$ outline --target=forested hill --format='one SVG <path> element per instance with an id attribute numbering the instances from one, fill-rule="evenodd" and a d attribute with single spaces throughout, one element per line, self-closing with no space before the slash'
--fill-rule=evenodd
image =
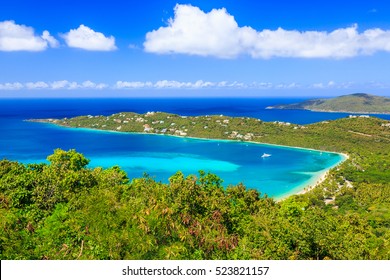
<path id="1" fill-rule="evenodd" d="M 269 109 L 298 109 L 315 111 L 336 112 L 366 113 L 390 114 L 390 98 L 372 95 L 364 93 L 355 93 L 357 94 L 346 95 L 334 98 L 326 99 L 313 99 L 305 101 L 298 103 L 283 105 L 278 105 L 266 107 Z"/>

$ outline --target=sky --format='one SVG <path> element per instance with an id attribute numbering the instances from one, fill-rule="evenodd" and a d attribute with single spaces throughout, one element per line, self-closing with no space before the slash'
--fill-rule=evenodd
<path id="1" fill-rule="evenodd" d="M 0 97 L 59 97 L 198 96 L 330 96 L 360 92 L 390 96 L 390 2 L 385 0 L 359 1 L 283 1 L 223 0 L 186 1 L 156 0 L 134 1 L 113 0 L 77 1 L 72 0 L 44 1 L 13 0 L 0 2 Z"/>

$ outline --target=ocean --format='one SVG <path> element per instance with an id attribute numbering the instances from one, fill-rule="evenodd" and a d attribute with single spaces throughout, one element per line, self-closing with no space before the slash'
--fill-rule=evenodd
<path id="1" fill-rule="evenodd" d="M 4 158 L 28 163 L 35 162 L 43 162 L 56 148 L 75 149 L 91 160 L 90 168 L 98 166 L 107 167 L 118 165 L 128 173 L 129 178 L 142 177 L 145 173 L 159 181 L 166 182 L 178 169 L 186 175 L 197 174 L 199 170 L 215 173 L 224 180 L 224 186 L 242 183 L 249 188 L 254 188 L 272 197 L 279 198 L 313 184 L 324 171 L 342 160 L 342 156 L 337 154 L 241 142 L 206 140 L 142 134 L 104 132 L 85 129 L 63 128 L 48 124 L 27 122 L 24 120 L 34 118 L 61 118 L 82 115 L 108 115 L 124 111 L 143 113 L 150 111 L 160 111 L 190 116 L 221 114 L 229 116 L 242 116 L 258 118 L 265 121 L 282 121 L 300 124 L 305 124 L 344 117 L 349 114 L 337 113 L 322 113 L 294 110 L 266 110 L 267 106 L 301 101 L 301 99 L 231 98 L 163 98 L 159 99 L 143 98 L 130 99 L 0 99 L 0 159 Z M 261 158 L 262 153 L 272 154 L 267 158 Z M 379 115 L 379 117 L 390 119 L 390 115 Z"/>

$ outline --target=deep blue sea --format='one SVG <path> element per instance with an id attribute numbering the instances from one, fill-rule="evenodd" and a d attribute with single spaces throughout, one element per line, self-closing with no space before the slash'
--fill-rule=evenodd
<path id="1" fill-rule="evenodd" d="M 305 124 L 344 117 L 349 114 L 335 113 L 319 113 L 295 110 L 265 110 L 267 106 L 301 101 L 302 99 L 228 98 L 186 98 L 142 99 L 0 99 L 0 157 L 25 162 L 43 162 L 56 148 L 75 149 L 91 159 L 90 167 L 100 166 L 107 167 L 118 165 L 127 171 L 129 178 L 141 177 L 145 172 L 159 181 L 167 182 L 169 177 L 180 169 L 185 175 L 196 174 L 200 170 L 208 171 L 218 174 L 224 181 L 224 185 L 243 183 L 249 188 L 256 188 L 261 192 L 277 198 L 296 191 L 314 182 L 323 171 L 336 164 L 342 159 L 341 155 L 329 153 L 239 142 L 191 139 L 165 136 L 124 133 L 103 132 L 84 129 L 73 129 L 57 127 L 49 124 L 35 123 L 23 121 L 32 118 L 59 118 L 90 114 L 95 115 L 107 115 L 125 111 L 143 113 L 150 111 L 161 111 L 190 116 L 220 114 L 231 116 L 243 116 L 259 118 L 265 121 L 283 121 L 301 124 Z M 267 158 L 260 158 L 263 153 L 272 154 Z M 390 115 L 380 115 L 379 117 L 390 119 Z"/>

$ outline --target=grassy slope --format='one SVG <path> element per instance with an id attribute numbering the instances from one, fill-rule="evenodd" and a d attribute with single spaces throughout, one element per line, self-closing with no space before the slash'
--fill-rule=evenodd
<path id="1" fill-rule="evenodd" d="M 303 109 L 315 111 L 322 111 L 345 112 L 367 112 L 386 113 L 390 113 L 390 98 L 383 97 L 366 94 L 350 94 L 352 95 L 347 95 L 329 99 L 315 99 L 306 101 L 299 103 L 286 105 L 274 106 L 272 108 L 279 109 Z"/>

